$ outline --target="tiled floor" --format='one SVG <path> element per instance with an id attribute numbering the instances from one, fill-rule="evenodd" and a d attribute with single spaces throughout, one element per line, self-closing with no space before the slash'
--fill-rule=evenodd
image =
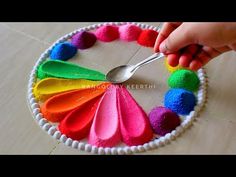
<path id="1" fill-rule="evenodd" d="M 78 28 L 92 23 L 0 23 L 0 61 L 1 67 L 0 71 L 1 75 L 0 86 L 0 111 L 1 115 L 0 120 L 0 154 L 87 154 L 68 147 L 63 144 L 58 142 L 45 133 L 34 121 L 28 108 L 26 100 L 26 92 L 28 76 L 32 67 L 42 52 L 52 43 L 61 36 Z M 230 52 L 219 57 L 207 65 L 207 69 L 209 80 L 209 87 L 208 102 L 206 107 L 192 127 L 183 133 L 179 138 L 167 145 L 156 150 L 151 151 L 144 154 L 236 154 L 236 78 L 234 77 L 236 65 L 236 53 Z M 133 43 L 127 44 L 120 42 L 114 42 L 108 44 L 98 45 L 92 49 L 80 53 L 80 60 L 79 61 L 82 65 L 92 67 L 104 72 L 108 71 L 112 67 L 126 63 L 135 63 L 151 54 L 151 49 L 143 48 Z M 162 104 L 163 96 L 165 92 L 168 88 L 166 82 L 168 74 L 163 65 L 163 61 L 159 61 L 141 69 L 136 75 L 135 79 L 130 81 L 130 83 L 142 82 L 155 84 L 155 88 L 145 91 L 141 89 L 131 91 L 134 96 L 147 112 L 154 106 Z M 156 26 L 160 23 L 149 23 Z"/>

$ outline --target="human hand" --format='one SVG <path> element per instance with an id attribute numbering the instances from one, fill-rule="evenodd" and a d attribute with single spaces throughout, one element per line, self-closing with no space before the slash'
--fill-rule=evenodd
<path id="1" fill-rule="evenodd" d="M 164 24 L 156 40 L 154 48 L 154 52 L 161 52 L 167 55 L 168 63 L 173 67 L 178 65 L 189 68 L 193 70 L 197 70 L 207 63 L 212 59 L 221 54 L 230 50 L 236 50 L 236 23 L 199 23 L 191 23 L 187 22 L 183 23 L 178 22 L 172 23 L 169 22 Z"/>

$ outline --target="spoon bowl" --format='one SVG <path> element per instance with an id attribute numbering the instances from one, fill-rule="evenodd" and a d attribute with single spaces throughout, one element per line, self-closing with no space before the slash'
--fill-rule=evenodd
<path id="1" fill-rule="evenodd" d="M 131 71 L 135 68 L 131 65 L 122 65 L 120 66 L 119 66 L 115 68 L 114 68 L 107 73 L 106 78 L 109 81 L 113 83 L 120 83 L 124 82 L 130 78 L 131 78 L 134 73 L 134 72 Z"/>
<path id="2" fill-rule="evenodd" d="M 106 80 L 113 83 L 122 83 L 126 81 L 132 77 L 136 70 L 140 68 L 140 67 L 152 62 L 153 61 L 160 59 L 164 57 L 164 54 L 160 53 L 155 53 L 144 60 L 140 62 L 135 65 L 122 65 L 112 69 L 106 75 Z"/>

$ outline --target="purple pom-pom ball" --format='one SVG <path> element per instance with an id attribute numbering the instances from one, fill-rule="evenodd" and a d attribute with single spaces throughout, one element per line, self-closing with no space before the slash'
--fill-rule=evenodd
<path id="1" fill-rule="evenodd" d="M 78 33 L 72 37 L 71 43 L 74 45 L 79 49 L 86 49 L 92 47 L 95 43 L 97 39 L 95 35 L 96 34 L 90 33 L 92 32 L 83 31 Z"/>
<path id="2" fill-rule="evenodd" d="M 163 107 L 159 106 L 161 107 L 157 107 L 153 108 L 149 114 L 149 118 L 151 126 L 155 133 L 159 135 L 163 136 L 168 133 L 169 133 L 173 130 L 178 126 L 180 125 L 181 121 L 178 115 L 174 112 L 167 108 Z"/>

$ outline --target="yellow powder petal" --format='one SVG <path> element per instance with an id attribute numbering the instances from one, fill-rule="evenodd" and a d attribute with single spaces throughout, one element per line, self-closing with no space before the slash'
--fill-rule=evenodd
<path id="1" fill-rule="evenodd" d="M 93 81 L 81 79 L 74 79 L 76 80 L 71 79 L 67 79 L 49 78 L 45 78 L 36 83 L 36 84 L 33 91 L 35 96 L 37 100 L 44 101 L 50 97 L 56 94 L 61 93 L 67 91 L 78 89 L 83 89 L 93 87 L 103 82 L 101 81 Z"/>

